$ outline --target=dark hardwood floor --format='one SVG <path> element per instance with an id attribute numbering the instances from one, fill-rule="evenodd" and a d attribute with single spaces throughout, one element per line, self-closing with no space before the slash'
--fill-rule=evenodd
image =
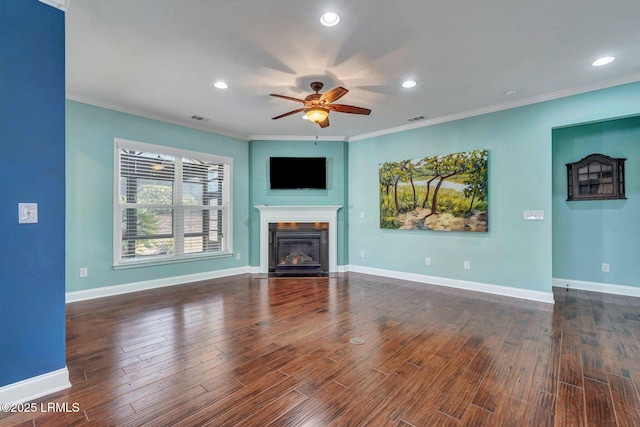
<path id="1" fill-rule="evenodd" d="M 77 303 L 67 305 L 67 361 L 73 387 L 37 402 L 76 404 L 80 411 L 0 415 L 0 425 L 35 426 L 109 425 L 116 426 L 303 426 L 640 426 L 640 299 L 556 288 L 554 305 L 352 273 L 335 278 L 293 278 L 259 279 L 244 275 Z M 364 344 L 350 344 L 352 338 L 364 338 Z"/>

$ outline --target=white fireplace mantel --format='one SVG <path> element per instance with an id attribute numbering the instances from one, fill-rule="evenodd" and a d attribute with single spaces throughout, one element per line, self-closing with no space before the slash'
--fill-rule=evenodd
<path id="1" fill-rule="evenodd" d="M 259 205 L 254 207 L 260 211 L 260 260 L 259 273 L 268 273 L 269 231 L 269 224 L 280 222 L 324 222 L 328 223 L 329 247 L 329 273 L 337 272 L 337 211 L 343 206 L 329 206 L 325 205 L 305 206 L 279 206 Z"/>

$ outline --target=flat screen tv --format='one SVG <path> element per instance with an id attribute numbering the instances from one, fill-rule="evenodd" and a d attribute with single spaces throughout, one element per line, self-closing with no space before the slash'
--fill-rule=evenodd
<path id="1" fill-rule="evenodd" d="M 275 190 L 284 189 L 326 189 L 326 158 L 322 157 L 270 157 L 270 188 Z"/>

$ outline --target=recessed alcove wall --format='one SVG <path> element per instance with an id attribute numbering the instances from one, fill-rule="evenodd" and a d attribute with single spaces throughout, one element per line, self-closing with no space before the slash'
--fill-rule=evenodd
<path id="1" fill-rule="evenodd" d="M 640 287 L 640 238 L 640 152 L 640 116 L 631 117 L 553 129 L 552 142 L 553 173 L 552 178 L 552 219 L 553 276 L 557 283 L 564 281 L 575 281 L 613 285 Z M 566 163 L 577 161 L 592 153 L 599 153 L 614 157 L 626 158 L 625 166 L 626 200 L 567 201 Z M 602 272 L 602 263 L 609 264 L 609 272 Z"/>

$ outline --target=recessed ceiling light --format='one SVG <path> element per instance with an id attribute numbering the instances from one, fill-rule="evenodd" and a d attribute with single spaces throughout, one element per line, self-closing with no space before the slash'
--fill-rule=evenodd
<path id="1" fill-rule="evenodd" d="M 508 96 L 513 96 L 517 94 L 517 91 L 513 90 L 509 90 L 505 92 L 505 95 Z"/>
<path id="2" fill-rule="evenodd" d="M 609 56 L 607 57 L 603 57 L 598 59 L 592 63 L 592 66 L 600 66 L 608 64 L 615 60 L 615 57 Z"/>
<path id="3" fill-rule="evenodd" d="M 228 88 L 228 84 L 222 81 L 216 81 L 214 84 L 215 87 L 219 89 L 224 89 Z"/>
<path id="4" fill-rule="evenodd" d="M 340 20 L 340 16 L 337 14 L 333 12 L 327 12 L 321 16 L 320 21 L 324 26 L 334 26 L 338 24 Z"/>
<path id="5" fill-rule="evenodd" d="M 416 81 L 410 80 L 408 80 L 402 83 L 402 85 L 403 88 L 412 88 L 416 86 L 417 85 Z"/>

